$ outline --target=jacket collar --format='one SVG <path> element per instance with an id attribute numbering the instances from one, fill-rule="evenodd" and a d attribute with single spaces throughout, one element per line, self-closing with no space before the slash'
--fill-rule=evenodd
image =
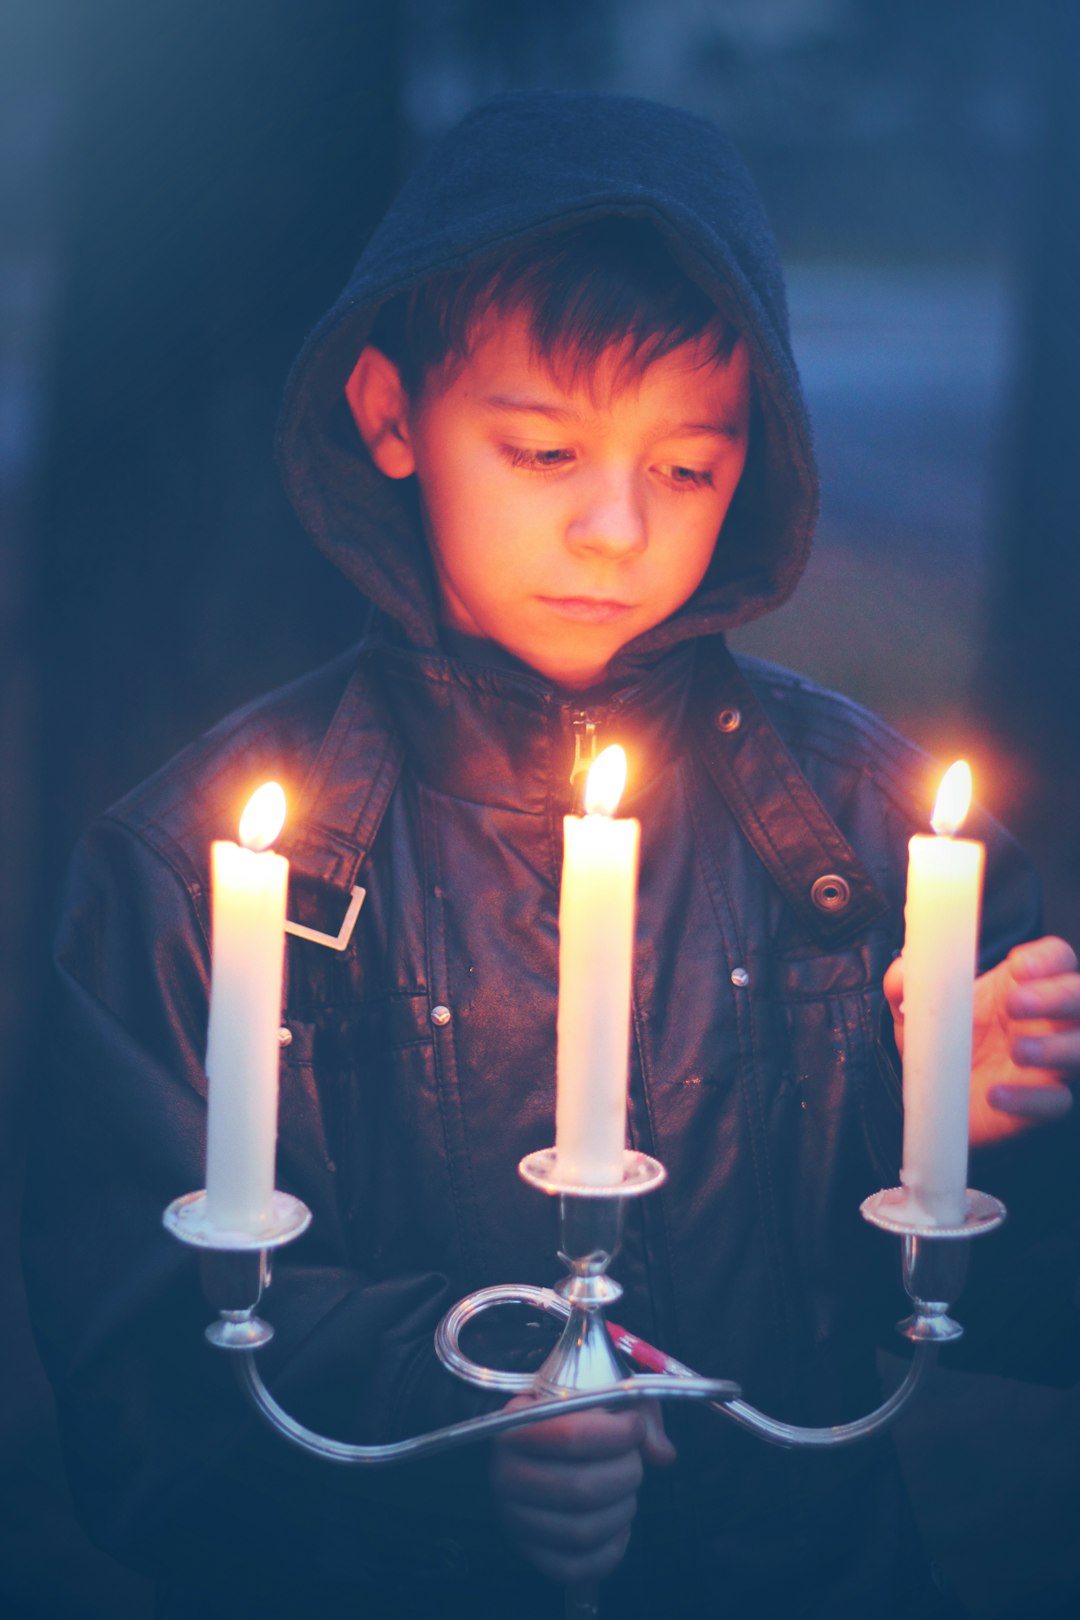
<path id="1" fill-rule="evenodd" d="M 628 787 L 623 803 L 628 810 L 676 752 L 683 725 L 694 666 L 694 647 L 679 647 L 616 685 L 581 694 L 562 692 L 525 669 L 507 668 L 485 659 L 479 643 L 477 659 L 384 644 L 374 658 L 384 704 L 403 742 L 413 773 L 433 791 L 470 802 L 543 815 L 577 808 L 582 771 L 573 768 L 610 743 L 622 743 L 628 754 Z"/>
<path id="2" fill-rule="evenodd" d="M 298 814 L 283 844 L 302 883 L 346 891 L 355 883 L 405 762 L 435 792 L 485 805 L 545 816 L 577 808 L 571 778 L 578 744 L 574 725 L 594 724 L 596 748 L 619 740 L 630 754 L 630 779 L 622 808 L 629 812 L 686 738 L 788 903 L 814 936 L 839 944 L 874 922 L 885 910 L 884 898 L 791 757 L 751 686 L 718 637 L 706 649 L 678 648 L 628 684 L 578 700 L 518 671 L 388 645 L 364 647 L 302 793 Z M 316 911 L 300 920 L 324 929 Z"/>

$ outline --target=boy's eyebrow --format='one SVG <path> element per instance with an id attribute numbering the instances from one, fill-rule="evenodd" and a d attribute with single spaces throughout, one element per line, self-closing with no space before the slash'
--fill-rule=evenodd
<path id="1" fill-rule="evenodd" d="M 526 412 L 541 415 L 546 418 L 560 422 L 578 418 L 578 413 L 571 408 L 560 406 L 526 397 L 522 397 L 496 394 L 484 397 L 483 404 L 497 411 L 520 413 Z"/>
<path id="2" fill-rule="evenodd" d="M 506 413 L 524 413 L 535 414 L 559 423 L 580 420 L 580 414 L 571 407 L 525 397 L 497 394 L 484 397 L 483 404 L 494 410 Z M 722 418 L 708 422 L 682 422 L 662 425 L 657 433 L 657 437 L 704 436 L 734 439 L 741 437 L 742 430 L 738 421 Z"/>
<path id="3" fill-rule="evenodd" d="M 743 430 L 738 421 L 730 419 L 719 419 L 711 422 L 684 422 L 676 424 L 666 431 L 671 436 L 704 436 L 734 439 L 741 437 Z"/>

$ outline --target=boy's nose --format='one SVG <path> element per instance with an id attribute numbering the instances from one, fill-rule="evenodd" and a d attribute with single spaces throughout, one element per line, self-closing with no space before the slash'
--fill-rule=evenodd
<path id="1" fill-rule="evenodd" d="M 632 477 L 613 477 L 600 481 L 585 493 L 585 497 L 572 516 L 567 529 L 567 539 L 572 549 L 616 558 L 642 551 L 647 547 L 647 524 L 642 498 Z"/>

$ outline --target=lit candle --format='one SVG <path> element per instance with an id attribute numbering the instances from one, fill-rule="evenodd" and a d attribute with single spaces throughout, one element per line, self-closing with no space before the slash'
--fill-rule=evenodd
<path id="1" fill-rule="evenodd" d="M 212 843 L 212 977 L 206 1066 L 208 1079 L 207 1220 L 221 1231 L 257 1235 L 269 1227 L 274 1189 L 285 918 L 288 860 L 269 851 L 284 822 L 285 800 L 279 784 L 267 782 L 250 800 L 240 821 L 240 845 L 223 839 Z"/>
<path id="2" fill-rule="evenodd" d="M 622 748 L 607 747 L 591 766 L 586 783 L 585 815 L 564 818 L 564 850 L 559 921 L 560 926 L 556 1133 L 558 1176 L 585 1186 L 612 1186 L 622 1181 L 629 1054 L 631 976 L 640 824 L 634 819 L 613 819 L 625 783 L 626 763 Z"/>
<path id="3" fill-rule="evenodd" d="M 959 1226 L 965 1219 L 974 982 L 977 969 L 977 939 L 985 852 L 982 843 L 953 836 L 966 816 L 971 796 L 971 773 L 963 761 L 952 766 L 941 783 L 932 820 L 935 836 L 917 835 L 910 840 L 904 951 L 903 1169 L 900 1176 L 907 1193 L 905 1213 L 914 1223 L 929 1226 Z"/>

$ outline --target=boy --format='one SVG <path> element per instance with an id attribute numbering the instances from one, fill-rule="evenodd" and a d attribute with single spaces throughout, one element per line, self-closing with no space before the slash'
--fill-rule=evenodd
<path id="1" fill-rule="evenodd" d="M 931 778 L 921 757 L 870 717 L 780 671 L 731 659 L 721 633 L 784 599 L 803 569 L 817 501 L 812 459 L 773 244 L 746 172 L 710 125 L 666 108 L 592 95 L 505 96 L 472 114 L 409 181 L 339 302 L 309 340 L 289 382 L 278 446 L 286 485 L 310 533 L 373 605 L 360 650 L 230 719 L 100 821 L 77 857 L 60 943 L 53 1120 L 33 1185 L 27 1237 L 40 1334 L 56 1387 L 75 1491 L 97 1537 L 158 1575 L 162 1613 L 549 1614 L 560 1584 L 609 1576 L 611 1612 L 685 1614 L 751 1602 L 760 1613 L 910 1615 L 933 1607 L 888 1447 L 786 1457 L 700 1412 L 660 1414 L 592 1414 L 535 1428 L 433 1465 L 358 1477 L 298 1458 L 247 1415 L 223 1362 L 201 1344 L 204 1315 L 189 1258 L 159 1230 L 162 1206 L 203 1182 L 208 850 L 256 783 L 277 776 L 292 791 L 290 917 L 333 935 L 355 881 L 367 894 L 346 952 L 290 939 L 277 1180 L 312 1206 L 311 1234 L 280 1256 L 267 1308 L 277 1334 L 259 1364 L 284 1403 L 314 1427 L 367 1441 L 422 1431 L 477 1408 L 434 1360 L 431 1332 L 445 1308 L 477 1285 L 558 1277 L 551 1207 L 517 1179 L 518 1159 L 552 1140 L 560 825 L 591 747 L 624 741 L 633 772 L 625 808 L 643 824 L 628 1132 L 668 1167 L 667 1187 L 632 1207 L 617 1268 L 624 1324 L 701 1371 L 736 1378 L 769 1413 L 803 1423 L 843 1422 L 878 1403 L 873 1347 L 898 1313 L 893 1257 L 857 1217 L 859 1198 L 897 1180 L 900 1112 L 882 978 L 899 1035 L 906 837 L 927 820 Z M 1037 940 L 1038 906 L 1023 859 L 986 817 L 974 820 L 989 849 L 973 1113 L 979 1143 L 1019 1130 L 1022 1105 L 1056 1107 L 1080 1061 L 1080 974 L 1064 942 Z"/>

